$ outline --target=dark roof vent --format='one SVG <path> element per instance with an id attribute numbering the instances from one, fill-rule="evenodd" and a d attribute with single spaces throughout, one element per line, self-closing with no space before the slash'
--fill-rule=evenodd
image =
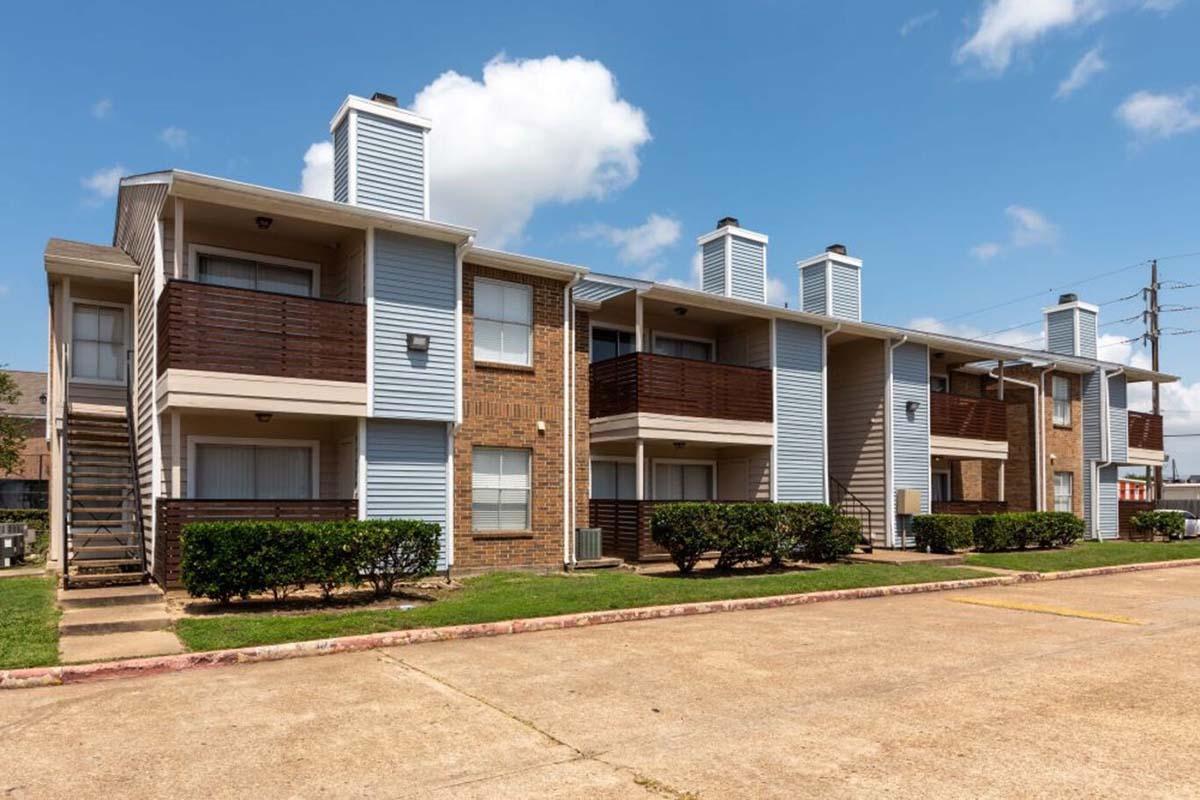
<path id="1" fill-rule="evenodd" d="M 371 101 L 395 107 L 398 107 L 398 102 L 396 97 L 392 95 L 380 92 L 374 92 L 371 97 Z"/>
<path id="2" fill-rule="evenodd" d="M 735 227 L 740 227 L 739 220 L 735 217 L 727 216 L 718 220 L 716 227 L 719 229 L 726 226 Z"/>
<path id="3" fill-rule="evenodd" d="M 1065 293 L 1060 295 L 1059 300 L 1059 304 L 1065 304 L 1074 302 L 1078 301 L 1078 295 L 1074 293 Z"/>
<path id="4" fill-rule="evenodd" d="M 837 243 L 828 245 L 825 249 L 825 251 L 845 256 L 847 253 L 847 249 L 844 244 Z"/>

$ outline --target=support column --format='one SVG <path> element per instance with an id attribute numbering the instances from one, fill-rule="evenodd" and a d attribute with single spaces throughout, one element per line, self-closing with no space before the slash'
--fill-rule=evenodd
<path id="1" fill-rule="evenodd" d="M 643 315 L 643 297 L 638 293 L 635 297 L 635 352 L 644 352 Z"/>
<path id="2" fill-rule="evenodd" d="M 636 451 L 635 478 L 636 482 L 635 493 L 635 497 L 639 502 L 645 499 L 644 494 L 645 478 L 644 469 L 644 440 L 640 438 L 636 440 Z"/>
<path id="3" fill-rule="evenodd" d="M 173 253 L 173 277 L 178 279 L 184 277 L 185 256 L 184 237 L 184 209 L 182 199 L 176 198 L 174 204 L 174 230 Z"/>
<path id="4" fill-rule="evenodd" d="M 170 470 L 171 498 L 182 498 L 181 471 L 181 449 L 182 443 L 180 414 L 174 411 L 171 415 L 170 433 L 171 437 L 171 455 Z"/>
<path id="5" fill-rule="evenodd" d="M 1006 460 L 1002 460 L 999 465 L 998 472 L 998 500 L 1002 502 L 1006 500 Z M 999 360 L 998 365 L 999 382 L 998 391 L 998 400 L 1003 403 L 1005 400 L 1005 364 L 1004 360 Z"/>

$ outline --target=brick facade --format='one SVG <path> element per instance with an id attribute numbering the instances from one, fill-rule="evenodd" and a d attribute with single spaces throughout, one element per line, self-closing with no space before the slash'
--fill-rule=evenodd
<path id="1" fill-rule="evenodd" d="M 1042 400 L 1042 428 L 1045 437 L 1043 448 L 1046 510 L 1054 510 L 1054 472 L 1068 472 L 1072 474 L 1073 493 L 1072 500 L 1073 512 L 1078 516 L 1083 516 L 1083 444 L 1082 427 L 1081 380 L 1079 376 L 1066 373 L 1058 373 L 1069 380 L 1071 390 L 1071 426 L 1061 427 L 1053 425 L 1052 376 L 1057 373 L 1048 372 L 1044 375 L 1045 394 Z M 1041 385 L 1041 372 L 1025 367 L 1008 369 L 1007 374 L 1011 377 Z M 1010 416 L 1010 464 L 1014 461 L 1012 421 Z M 1021 389 L 1027 401 L 1031 403 L 1032 390 Z M 1026 439 L 1029 450 L 1033 448 L 1032 430 Z M 1027 460 L 1031 470 L 1034 462 L 1034 456 L 1031 452 Z M 1028 508 L 1034 508 L 1034 499 L 1031 494 Z M 1028 419 L 1032 421 L 1032 404 L 1028 413 Z M 1011 383 L 1005 392 L 1013 392 Z"/>
<path id="2" fill-rule="evenodd" d="M 497 568 L 558 569 L 563 565 L 564 433 L 563 332 L 564 281 L 463 264 L 463 423 L 454 440 L 455 570 L 471 572 Z M 532 367 L 524 367 L 477 363 L 474 359 L 474 284 L 476 276 L 532 286 L 533 301 L 533 336 Z M 531 510 L 529 531 L 475 532 L 472 523 L 472 453 L 475 446 L 518 448 L 531 451 Z M 578 314 L 577 319 L 576 376 L 579 388 L 575 405 L 579 415 L 574 451 L 577 468 L 577 524 L 586 524 L 587 510 L 587 314 Z M 538 432 L 538 421 L 545 422 L 545 432 Z"/>

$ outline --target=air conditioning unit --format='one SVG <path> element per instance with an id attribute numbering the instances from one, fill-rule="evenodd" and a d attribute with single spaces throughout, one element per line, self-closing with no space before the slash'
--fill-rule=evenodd
<path id="1" fill-rule="evenodd" d="M 575 532 L 575 561 L 586 561 L 597 560 L 602 557 L 602 530 L 598 528 L 577 528 Z"/>
<path id="2" fill-rule="evenodd" d="M 0 527 L 0 568 L 11 567 L 24 560 L 25 538 L 26 534 L 25 525 L 20 523 L 2 523 Z"/>

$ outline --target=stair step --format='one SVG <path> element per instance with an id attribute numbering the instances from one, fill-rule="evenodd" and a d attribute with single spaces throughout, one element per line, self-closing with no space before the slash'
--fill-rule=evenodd
<path id="1" fill-rule="evenodd" d="M 75 587 L 87 585 L 96 586 L 130 584 L 141 584 L 145 582 L 145 574 L 140 572 L 108 572 L 106 573 L 96 573 L 70 574 L 67 578 L 70 587 L 69 591 L 76 591 Z"/>
<path id="2" fill-rule="evenodd" d="M 92 524 L 86 523 L 81 524 L 72 522 L 69 526 L 69 532 L 83 536 L 108 536 L 133 535 L 132 526 L 128 523 L 96 523 Z"/>
<path id="3" fill-rule="evenodd" d="M 111 545 L 89 545 L 78 547 L 71 547 L 70 550 L 73 558 L 74 555 L 103 554 L 127 554 L 138 549 L 137 543 Z"/>
<path id="4" fill-rule="evenodd" d="M 140 558 L 122 558 L 120 559 L 73 559 L 69 561 L 78 568 L 101 569 L 128 566 L 141 566 Z M 79 577 L 77 574 L 71 577 Z"/>
<path id="5" fill-rule="evenodd" d="M 128 425 L 124 417 L 103 417 L 72 414 L 69 418 L 71 423 L 89 427 L 112 429 L 126 429 Z"/>
<path id="6" fill-rule="evenodd" d="M 123 454 L 128 458 L 128 449 L 127 445 L 99 444 L 88 443 L 87 445 L 77 447 L 73 444 L 69 444 L 69 450 L 73 458 L 77 454 L 117 456 Z"/>
<path id="7" fill-rule="evenodd" d="M 164 597 L 163 592 L 149 583 L 135 586 L 117 586 L 109 587 L 61 589 L 57 592 L 59 604 L 65 609 L 114 606 L 119 605 L 137 605 L 161 601 Z"/>
<path id="8" fill-rule="evenodd" d="M 81 608 L 64 611 L 59 623 L 59 631 L 61 636 L 86 635 L 94 635 L 110 633 L 157 630 L 163 630 L 170 627 L 171 619 L 163 607 L 156 605 L 137 605 L 121 606 L 112 606 Z"/>
<path id="9" fill-rule="evenodd" d="M 121 429 L 94 429 L 86 427 L 70 428 L 69 435 L 72 440 L 128 440 L 129 436 L 127 430 Z"/>
<path id="10" fill-rule="evenodd" d="M 96 501 L 126 501 L 131 498 L 124 495 L 110 494 L 102 494 L 90 491 L 82 493 L 69 491 L 71 501 L 83 500 Z"/>

